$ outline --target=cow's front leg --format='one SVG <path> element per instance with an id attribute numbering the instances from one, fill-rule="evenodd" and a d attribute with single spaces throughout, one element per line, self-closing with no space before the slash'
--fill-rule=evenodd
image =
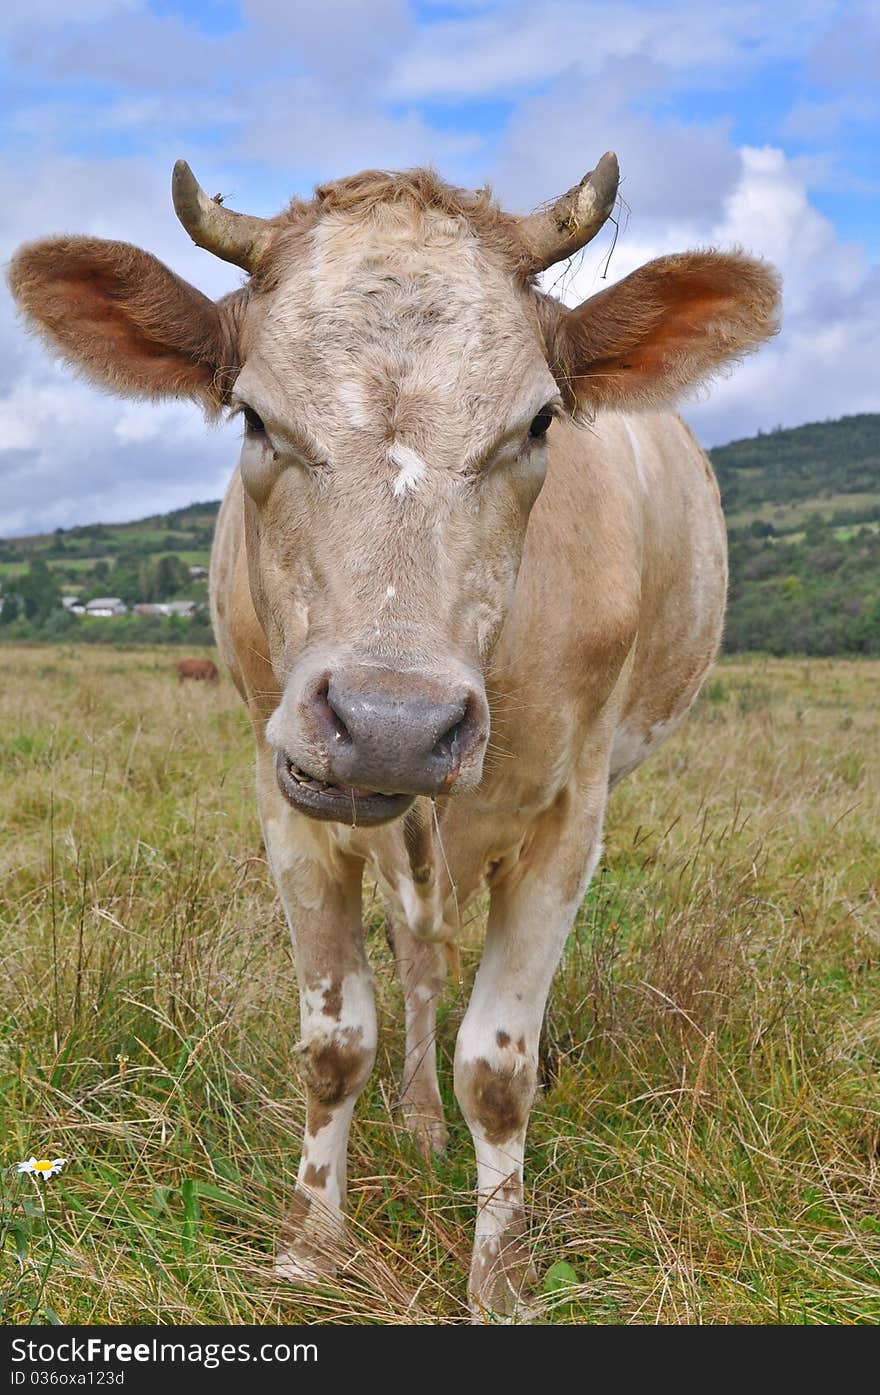
<path id="1" fill-rule="evenodd" d="M 455 1058 L 455 1093 L 473 1136 L 477 1165 L 478 1209 L 468 1299 L 475 1321 L 529 1316 L 528 1295 L 535 1281 L 527 1239 L 523 1191 L 523 1161 L 527 1123 L 536 1087 L 539 1040 L 548 991 L 575 914 L 599 855 L 599 814 L 585 827 L 581 818 L 562 829 L 554 818 L 531 847 L 526 861 L 514 868 L 492 893 L 486 941 L 471 1000 L 458 1035 Z"/>
<path id="2" fill-rule="evenodd" d="M 361 922 L 361 862 L 342 856 L 334 847 L 325 827 L 312 825 L 292 811 L 261 770 L 260 804 L 266 850 L 293 936 L 300 998 L 300 1038 L 296 1052 L 306 1095 L 306 1124 L 294 1198 L 287 1217 L 276 1263 L 277 1275 L 299 1282 L 313 1282 L 334 1273 L 343 1250 L 348 1136 L 356 1100 L 369 1076 L 376 1055 L 377 1033 L 372 977 L 366 957 Z"/>

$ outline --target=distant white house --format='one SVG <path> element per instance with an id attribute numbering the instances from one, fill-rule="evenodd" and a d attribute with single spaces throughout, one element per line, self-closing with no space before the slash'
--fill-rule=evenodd
<path id="1" fill-rule="evenodd" d="M 63 595 L 61 599 L 63 607 L 68 610 L 85 609 L 81 606 L 80 597 L 73 595 Z"/>
<path id="2" fill-rule="evenodd" d="M 189 574 L 192 579 L 204 579 L 208 577 L 208 568 L 201 565 L 191 565 L 189 568 Z"/>
<path id="3" fill-rule="evenodd" d="M 122 599 L 117 597 L 101 597 L 90 600 L 85 607 L 86 616 L 105 617 L 112 617 L 128 614 L 128 608 Z"/>

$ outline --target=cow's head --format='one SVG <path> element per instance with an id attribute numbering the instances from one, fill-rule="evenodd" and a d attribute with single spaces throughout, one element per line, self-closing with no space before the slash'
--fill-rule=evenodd
<path id="1" fill-rule="evenodd" d="M 554 416 L 665 406 L 728 359 L 756 347 L 774 328 L 778 284 L 769 267 L 739 255 L 699 252 L 658 259 L 570 311 L 536 289 L 534 275 L 584 246 L 611 213 L 617 193 L 617 161 L 607 154 L 593 173 L 551 207 L 521 219 L 500 211 L 487 197 L 451 189 L 423 170 L 400 176 L 367 173 L 322 187 L 313 199 L 268 222 L 236 213 L 205 197 L 183 162 L 175 168 L 174 206 L 194 241 L 251 273 L 244 288 L 214 304 L 144 251 L 124 244 L 68 236 L 23 247 L 12 263 L 11 286 L 23 308 L 62 353 L 99 382 L 125 394 L 198 398 L 211 414 L 227 407 L 242 417 L 246 541 L 251 590 L 282 696 L 265 729 L 277 753 L 278 784 L 292 804 L 313 816 L 367 824 L 395 818 L 417 794 L 437 795 L 477 784 L 490 727 L 484 679 L 515 585 L 528 519 L 544 479 Z"/>

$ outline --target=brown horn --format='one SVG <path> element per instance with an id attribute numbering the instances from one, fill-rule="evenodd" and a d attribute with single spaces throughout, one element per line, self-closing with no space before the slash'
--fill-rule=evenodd
<path id="1" fill-rule="evenodd" d="M 534 260 L 534 271 L 545 270 L 554 264 L 571 256 L 587 244 L 602 227 L 612 210 L 616 199 L 619 181 L 619 167 L 616 155 L 608 151 L 602 157 L 594 170 L 585 175 L 581 182 L 562 196 L 549 208 L 537 210 L 520 220 L 521 235 Z"/>
<path id="2" fill-rule="evenodd" d="M 265 220 L 233 211 L 224 207 L 219 198 L 210 199 L 199 185 L 186 161 L 178 160 L 174 167 L 172 181 L 172 197 L 177 216 L 194 243 L 224 260 L 251 272 L 256 270 L 271 241 L 271 229 Z"/>

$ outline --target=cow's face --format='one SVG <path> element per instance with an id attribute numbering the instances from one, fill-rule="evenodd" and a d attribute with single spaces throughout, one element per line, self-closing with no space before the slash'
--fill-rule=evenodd
<path id="1" fill-rule="evenodd" d="M 416 794 L 456 793 L 479 782 L 488 732 L 485 678 L 514 590 L 527 524 L 547 467 L 547 436 L 556 412 L 663 406 L 732 357 L 757 346 L 773 330 L 777 288 L 770 269 L 740 256 L 697 253 L 659 259 L 570 312 L 535 291 L 532 273 L 571 253 L 596 231 L 614 203 L 617 163 L 607 155 L 590 177 L 549 209 L 519 220 L 440 185 L 431 175 L 355 177 L 269 223 L 232 213 L 204 197 L 183 164 L 176 170 L 175 204 L 196 241 L 255 273 L 247 287 L 215 305 L 136 247 L 84 238 L 51 239 L 22 249 L 11 264 L 10 283 L 24 309 L 60 350 L 104 384 L 127 393 L 197 397 L 212 411 L 228 406 L 241 415 L 246 544 L 252 597 L 282 696 L 266 727 L 281 789 L 294 806 L 312 816 L 368 825 L 398 816 Z"/>
<path id="2" fill-rule="evenodd" d="M 290 800 L 309 812 L 364 820 L 398 812 L 413 794 L 442 794 L 472 786 L 480 779 L 489 726 L 484 677 L 514 589 L 528 518 L 545 476 L 548 430 L 563 403 L 543 352 L 534 298 L 484 249 L 466 222 L 404 204 L 323 219 L 283 257 L 270 286 L 251 295 L 242 339 L 245 354 L 231 397 L 244 422 L 241 459 L 251 591 L 284 695 L 266 730 L 278 754 L 279 779 Z"/>

